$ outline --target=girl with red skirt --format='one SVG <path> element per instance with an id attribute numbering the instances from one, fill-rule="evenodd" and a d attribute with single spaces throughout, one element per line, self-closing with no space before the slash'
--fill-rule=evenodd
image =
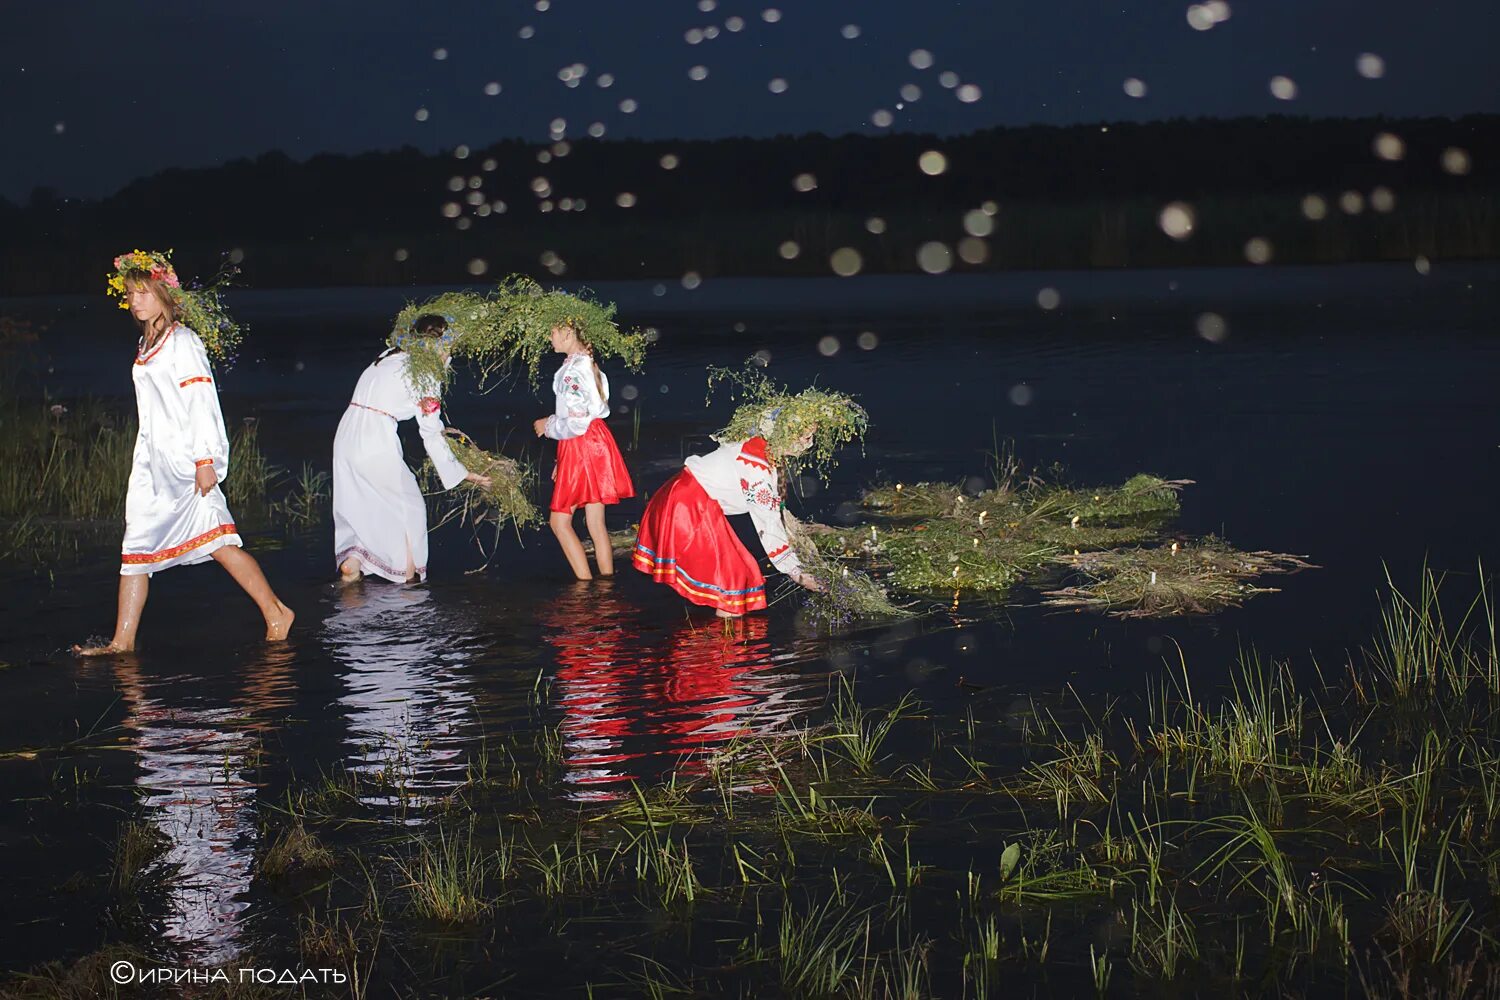
<path id="1" fill-rule="evenodd" d="M 766 607 L 765 581 L 757 561 L 735 535 L 725 515 L 749 513 L 763 548 L 775 568 L 811 591 L 821 587 L 802 567 L 789 542 L 782 517 L 783 502 L 775 460 L 786 456 L 769 454 L 766 438 L 758 436 L 724 443 L 710 455 L 688 457 L 685 468 L 653 495 L 643 515 L 633 553 L 633 565 L 695 604 L 714 608 L 719 617 L 734 617 Z M 793 446 L 805 450 L 813 438 L 811 429 Z"/>
<path id="2" fill-rule="evenodd" d="M 577 508 L 584 508 L 586 526 L 591 537 L 600 577 L 613 576 L 613 554 L 604 516 L 604 507 L 634 495 L 633 485 L 615 441 L 604 420 L 610 413 L 608 381 L 594 363 L 592 348 L 572 325 L 560 324 L 551 329 L 552 350 L 567 356 L 552 380 L 557 405 L 554 414 L 534 421 L 535 434 L 559 441 L 549 522 L 577 579 L 592 579 L 586 554 L 572 524 Z"/>

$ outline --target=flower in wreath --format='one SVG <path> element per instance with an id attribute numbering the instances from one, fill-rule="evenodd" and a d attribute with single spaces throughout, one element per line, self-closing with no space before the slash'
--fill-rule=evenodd
<path id="1" fill-rule="evenodd" d="M 163 283 L 173 289 L 181 289 L 181 282 L 170 260 L 171 250 L 163 252 L 136 250 L 114 257 L 115 272 L 107 277 L 109 294 L 118 298 L 120 309 L 128 309 L 126 286 L 127 278 L 134 276 L 143 276 Z"/>

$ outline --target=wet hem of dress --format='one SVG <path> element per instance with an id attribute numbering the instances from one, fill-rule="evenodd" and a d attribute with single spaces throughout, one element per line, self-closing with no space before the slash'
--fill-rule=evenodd
<path id="1" fill-rule="evenodd" d="M 362 564 L 362 572 L 368 575 L 375 575 L 394 583 L 403 583 L 410 582 L 404 572 L 393 569 L 361 546 L 349 546 L 336 553 L 335 566 L 341 571 L 342 564 L 351 555 L 359 556 Z M 427 568 L 423 566 L 415 569 L 419 581 L 426 581 Z"/>
<path id="2" fill-rule="evenodd" d="M 143 575 L 148 576 L 160 571 L 179 566 L 197 564 L 208 560 L 215 551 L 226 546 L 243 547 L 242 537 L 236 532 L 228 532 L 212 539 L 177 556 L 157 562 L 121 563 L 120 576 Z"/>

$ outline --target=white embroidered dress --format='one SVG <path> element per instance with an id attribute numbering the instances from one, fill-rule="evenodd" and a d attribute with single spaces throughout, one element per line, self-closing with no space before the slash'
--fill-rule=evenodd
<path id="1" fill-rule="evenodd" d="M 340 565 L 352 554 L 360 560 L 364 571 L 398 583 L 407 580 L 408 548 L 412 567 L 422 580 L 426 577 L 428 545 L 425 503 L 420 487 L 404 459 L 397 431 L 398 421 L 416 418 L 425 448 L 445 490 L 462 483 L 468 473 L 446 442 L 438 397 L 421 395 L 407 378 L 408 354 L 397 351 L 385 354 L 363 372 L 354 391 L 353 398 L 338 427 L 334 443 L 332 496 L 335 564 Z"/>
<path id="2" fill-rule="evenodd" d="M 597 370 L 591 355 L 580 352 L 568 355 L 554 375 L 553 388 L 556 400 L 555 412 L 547 418 L 544 431 L 546 437 L 556 440 L 565 440 L 583 436 L 595 419 L 605 419 L 610 415 L 608 379 L 601 370 Z"/>
<path id="3" fill-rule="evenodd" d="M 782 516 L 784 504 L 775 467 L 768 459 L 764 440 L 757 437 L 746 441 L 725 443 L 709 455 L 691 456 L 684 463 L 686 469 L 727 515 L 749 514 L 766 555 L 779 572 L 789 575 L 800 570 L 800 561 L 790 546 Z"/>
<path id="4" fill-rule="evenodd" d="M 219 547 L 242 544 L 221 487 L 216 485 L 204 496 L 196 488 L 197 467 L 210 464 L 221 484 L 228 474 L 229 449 L 217 389 L 204 345 L 196 332 L 178 323 L 147 352 L 143 339 L 132 370 L 138 410 L 138 430 L 127 492 L 121 575 L 149 575 L 161 569 L 207 561 Z"/>

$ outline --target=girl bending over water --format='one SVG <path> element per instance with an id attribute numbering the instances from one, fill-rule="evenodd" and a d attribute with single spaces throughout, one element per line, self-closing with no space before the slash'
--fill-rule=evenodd
<path id="1" fill-rule="evenodd" d="M 335 561 L 343 581 L 354 582 L 367 572 L 397 583 L 426 577 L 428 554 L 426 508 L 421 489 L 404 460 L 396 426 L 400 421 L 414 418 L 443 489 L 451 489 L 467 480 L 488 487 L 489 479 L 467 470 L 455 457 L 445 438 L 437 385 L 416 387 L 410 369 L 410 349 L 438 350 L 445 363 L 451 336 L 444 316 L 429 314 L 417 317 L 411 329 L 363 372 L 334 437 L 332 497 Z"/>
<path id="2" fill-rule="evenodd" d="M 771 453 L 765 436 L 725 442 L 712 454 L 687 458 L 684 469 L 653 495 L 643 515 L 633 555 L 633 565 L 694 603 L 714 608 L 719 617 L 734 617 L 766 607 L 765 581 L 757 562 L 736 536 L 725 515 L 749 513 L 766 555 L 777 569 L 805 588 L 819 590 L 818 583 L 802 571 L 800 561 L 790 545 L 782 518 L 783 500 L 776 462 L 806 450 L 814 439 L 811 428 L 782 454 Z"/>

